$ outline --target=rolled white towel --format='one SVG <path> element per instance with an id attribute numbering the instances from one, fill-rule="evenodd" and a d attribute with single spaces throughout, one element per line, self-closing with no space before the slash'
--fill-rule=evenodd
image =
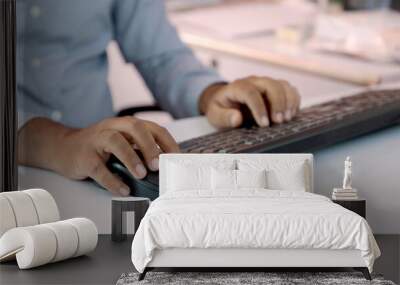
<path id="1" fill-rule="evenodd" d="M 57 222 L 45 224 L 43 226 L 48 228 L 52 231 L 55 236 L 57 243 L 57 247 L 55 255 L 51 261 L 52 262 L 56 262 L 62 260 L 67 259 L 74 256 L 78 249 L 79 237 L 78 233 L 73 226 L 69 223 L 62 221 Z"/>
<path id="2" fill-rule="evenodd" d="M 0 224 L 0 237 L 8 230 L 15 227 L 23 227 L 58 221 L 60 218 L 58 207 L 54 199 L 50 193 L 42 189 L 28 189 L 30 190 L 6 192 L 0 193 L 0 211 L 1 215 Z"/>
<path id="3" fill-rule="evenodd" d="M 39 223 L 38 216 L 36 211 L 35 206 L 30 196 L 22 191 L 15 191 L 11 192 L 4 192 L 0 194 L 6 198 L 9 202 L 13 212 L 17 227 L 22 227 L 36 225 Z"/>
<path id="4" fill-rule="evenodd" d="M 57 241 L 51 229 L 40 225 L 33 226 L 14 228 L 6 232 L 0 239 L 0 261 L 12 260 L 16 258 L 20 269 L 26 269 L 42 265 L 51 262 L 57 250 Z"/>
<path id="5" fill-rule="evenodd" d="M 67 220 L 61 222 L 68 223 L 75 227 L 76 232 L 77 230 L 79 240 L 78 241 L 78 246 L 76 251 L 73 257 L 76 257 L 87 253 L 95 249 L 98 241 L 98 233 L 96 225 L 90 220 L 86 218 L 75 218 Z"/>
<path id="6" fill-rule="evenodd" d="M 13 210 L 9 201 L 5 196 L 0 195 L 0 237 L 6 232 L 10 229 L 14 228 L 18 225 L 16 225 L 16 220 L 14 215 Z"/>
<path id="7" fill-rule="evenodd" d="M 0 239 L 0 261 L 10 260 L 16 257 L 18 265 L 20 269 L 27 269 L 81 255 L 86 254 L 96 248 L 98 238 L 98 234 L 96 226 L 91 220 L 84 218 L 75 218 L 73 219 L 46 224 L 24 227 L 13 228 L 7 231 Z"/>
<path id="8" fill-rule="evenodd" d="M 38 216 L 39 224 L 49 223 L 61 220 L 58 208 L 56 203 L 52 195 L 47 191 L 43 189 L 28 189 L 21 192 L 28 194 L 31 198 L 34 204 L 36 212 Z"/>

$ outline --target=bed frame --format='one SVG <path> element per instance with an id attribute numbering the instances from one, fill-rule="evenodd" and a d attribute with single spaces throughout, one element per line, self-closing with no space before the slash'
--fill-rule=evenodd
<path id="1" fill-rule="evenodd" d="M 207 269 L 207 271 L 213 271 L 213 269 L 220 269 L 238 271 L 261 271 L 274 268 L 279 269 L 283 268 L 288 271 L 298 268 L 304 269 L 305 268 L 332 269 L 339 268 L 352 268 L 363 273 L 364 277 L 368 280 L 372 279 L 359 250 L 338 250 L 316 249 L 239 249 L 235 248 L 217 249 L 196 249 L 170 248 L 172 249 L 156 250 L 154 253 L 153 259 L 139 276 L 139 280 L 143 280 L 147 272 L 157 268 L 186 268 Z"/>
<path id="2" fill-rule="evenodd" d="M 222 268 L 237 271 L 254 271 L 255 268 L 259 271 L 265 271 L 265 269 L 278 268 L 288 271 L 298 268 L 324 268 L 328 269 L 339 268 L 352 268 L 362 272 L 367 281 L 372 279 L 359 250 L 340 250 L 318 249 L 275 249 L 221 248 L 197 249 L 199 248 L 171 248 L 169 249 L 156 250 L 152 260 L 145 269 L 139 276 L 139 280 L 143 280 L 148 271 L 158 268 L 181 268 L 190 269 L 197 268 L 206 269 L 211 271 Z M 303 159 L 309 163 L 308 179 L 309 183 L 307 191 L 313 192 L 313 158 L 312 154 L 200 154 L 164 154 L 160 156 L 160 195 L 166 191 L 165 187 L 168 178 L 165 170 L 167 166 L 167 162 L 176 159 L 183 159 L 206 160 L 210 162 L 223 158 L 230 158 L 234 159 L 254 157 L 254 158 L 281 159 Z"/>

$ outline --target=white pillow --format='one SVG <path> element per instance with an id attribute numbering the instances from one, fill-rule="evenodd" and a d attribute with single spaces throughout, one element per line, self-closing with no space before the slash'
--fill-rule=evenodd
<path id="1" fill-rule="evenodd" d="M 182 191 L 194 189 L 211 189 L 210 180 L 210 175 L 211 167 L 201 166 L 187 166 L 182 164 L 174 163 L 170 163 L 168 166 L 168 174 L 167 187 L 168 191 Z"/>
<path id="2" fill-rule="evenodd" d="M 307 187 L 305 171 L 305 167 L 304 162 L 294 168 L 280 169 L 275 169 L 268 171 L 267 176 L 268 184 L 268 188 L 274 190 L 279 190 L 302 191 L 306 191 Z"/>
<path id="3" fill-rule="evenodd" d="M 237 188 L 267 188 L 267 173 L 265 169 L 261 170 L 236 170 L 236 178 Z"/>
<path id="4" fill-rule="evenodd" d="M 203 160 L 193 157 L 193 159 L 187 158 L 169 160 L 166 164 L 164 169 L 159 171 L 167 171 L 166 186 L 166 192 L 173 191 L 198 190 L 206 190 L 211 191 L 211 168 L 222 169 L 235 169 L 236 161 L 231 159 L 223 159 L 213 160 L 205 159 Z"/>
<path id="5" fill-rule="evenodd" d="M 266 175 L 266 170 L 249 170 L 251 171 L 243 170 L 239 170 L 217 169 L 213 168 L 211 177 L 212 185 L 212 190 L 238 190 L 241 188 L 266 188 L 267 184 Z"/>
<path id="6" fill-rule="evenodd" d="M 229 190 L 235 190 L 236 188 L 236 170 L 224 169 L 220 169 L 212 168 L 212 172 L 211 178 L 212 184 L 211 188 L 214 190 L 222 189 Z"/>
<path id="7" fill-rule="evenodd" d="M 240 159 L 238 162 L 238 170 L 259 170 L 266 169 L 267 177 L 267 188 L 274 190 L 306 191 L 310 191 L 310 181 L 308 181 L 309 172 L 308 161 L 295 159 L 250 159 Z"/>

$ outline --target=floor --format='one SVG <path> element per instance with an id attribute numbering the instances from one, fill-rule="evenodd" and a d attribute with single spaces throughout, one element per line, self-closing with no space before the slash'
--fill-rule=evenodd
<path id="1" fill-rule="evenodd" d="M 45 284 L 115 284 L 122 273 L 133 271 L 134 268 L 130 260 L 130 248 L 132 239 L 119 243 L 111 242 L 111 235 L 99 235 L 97 248 L 87 256 L 83 256 L 27 270 L 19 270 L 15 262 L 11 262 L 0 264 L 0 285 Z"/>
<path id="2" fill-rule="evenodd" d="M 400 284 L 400 235 L 375 235 L 376 240 L 380 248 L 381 252 L 381 257 L 376 260 L 374 267 L 374 271 L 375 271 L 384 275 L 385 279 L 391 280 L 397 284 Z"/>
<path id="3" fill-rule="evenodd" d="M 9 262 L 0 265 L 0 284 L 4 285 L 31 284 L 115 284 L 119 277 L 122 273 L 135 271 L 130 260 L 130 252 L 131 238 L 124 242 L 118 243 L 111 242 L 109 235 L 100 235 L 98 245 L 95 251 L 89 255 L 44 266 L 29 270 L 18 270 L 15 262 Z M 374 272 L 383 274 L 385 278 L 393 281 L 398 284 L 400 280 L 400 235 L 376 235 L 376 239 L 382 252 L 382 256 L 376 261 Z"/>

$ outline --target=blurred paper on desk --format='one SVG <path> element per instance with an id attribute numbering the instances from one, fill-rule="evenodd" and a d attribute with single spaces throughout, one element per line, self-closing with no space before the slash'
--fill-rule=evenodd
<path id="1" fill-rule="evenodd" d="M 316 19 L 314 30 L 314 34 L 307 44 L 308 47 L 312 49 L 345 54 L 374 61 L 387 62 L 400 62 L 400 13 L 388 10 L 379 10 L 377 11 L 369 11 L 351 12 L 335 14 L 321 14 Z"/>
<path id="2" fill-rule="evenodd" d="M 164 2 L 168 11 L 185 11 L 187 10 L 199 8 L 218 4 L 222 2 L 222 0 L 168 0 Z"/>
<path id="3" fill-rule="evenodd" d="M 400 65 L 395 63 L 383 62 L 376 62 L 368 60 L 362 60 L 358 57 L 343 56 L 343 54 L 335 53 L 316 52 L 315 50 L 307 48 L 304 44 L 291 44 L 284 42 L 278 41 L 273 37 L 259 37 L 240 41 L 241 45 L 272 55 L 277 58 L 285 58 L 288 63 L 287 67 L 291 68 L 291 63 L 298 63 L 298 69 L 307 71 L 311 65 L 315 71 L 314 73 L 329 77 L 362 85 L 367 85 L 384 84 L 392 82 L 399 82 L 400 78 Z"/>
<path id="4" fill-rule="evenodd" d="M 294 25 L 303 25 L 308 23 L 313 17 L 317 11 L 315 5 L 307 1 L 301 0 L 286 0 L 282 1 L 247 1 L 239 2 L 235 1 L 231 4 L 218 5 L 175 14 L 171 19 L 178 27 L 185 27 L 185 31 L 206 34 L 217 38 L 226 39 L 231 39 L 247 37 L 267 33 L 272 33 L 277 29 L 283 26 Z"/>
<path id="5" fill-rule="evenodd" d="M 343 56 L 343 52 L 339 53 L 325 52 L 308 47 L 307 43 L 312 35 L 314 22 L 319 14 L 318 6 L 311 2 L 302 0 L 285 1 L 234 1 L 229 4 L 219 5 L 182 12 L 171 13 L 170 18 L 177 27 L 184 42 L 193 47 L 210 50 L 242 58 L 250 59 L 268 65 L 279 65 L 287 68 L 309 72 L 317 75 L 355 84 L 369 86 L 380 83 L 385 83 L 400 80 L 400 66 L 394 63 L 382 62 L 378 63 L 365 60 L 359 56 L 355 57 Z M 294 26 L 298 32 L 302 33 L 301 39 L 294 44 L 285 40 L 279 40 L 279 32 Z M 394 23 L 398 22 L 393 18 Z"/>

